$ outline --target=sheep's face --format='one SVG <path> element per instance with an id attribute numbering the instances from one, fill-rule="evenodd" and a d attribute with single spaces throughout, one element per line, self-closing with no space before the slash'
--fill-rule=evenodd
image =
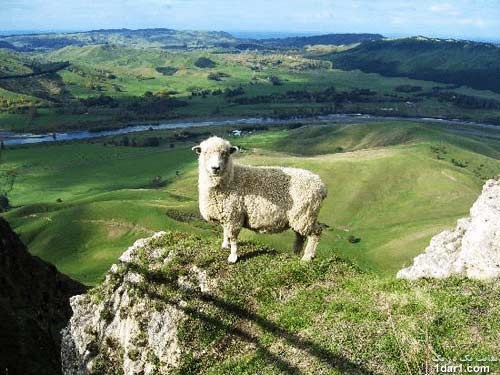
<path id="1" fill-rule="evenodd" d="M 199 165 L 201 170 L 213 179 L 218 179 L 226 175 L 232 168 L 232 154 L 238 151 L 237 147 L 232 145 L 227 141 L 218 137 L 212 137 L 192 148 L 199 156 Z"/>

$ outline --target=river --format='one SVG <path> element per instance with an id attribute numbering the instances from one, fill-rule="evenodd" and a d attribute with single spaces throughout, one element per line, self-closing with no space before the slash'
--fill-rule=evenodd
<path id="1" fill-rule="evenodd" d="M 19 145 L 80 140 L 133 133 L 138 132 L 171 129 L 231 125 L 236 128 L 240 125 L 274 125 L 296 123 L 331 123 L 340 124 L 367 123 L 391 120 L 410 121 L 426 123 L 434 123 L 447 126 L 449 131 L 469 135 L 500 139 L 500 126 L 470 122 L 461 120 L 453 120 L 434 118 L 385 117 L 360 114 L 332 114 L 305 118 L 297 118 L 283 119 L 256 117 L 225 119 L 194 120 L 190 121 L 184 120 L 163 122 L 156 124 L 145 124 L 129 126 L 111 130 L 63 132 L 35 134 L 29 133 L 0 132 L 0 139 L 6 145 Z"/>

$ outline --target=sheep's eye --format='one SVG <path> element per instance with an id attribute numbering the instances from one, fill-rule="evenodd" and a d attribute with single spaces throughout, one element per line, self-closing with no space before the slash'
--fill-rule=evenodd
<path id="1" fill-rule="evenodd" d="M 221 155 L 224 159 L 225 158 L 228 156 L 228 153 L 226 152 L 222 152 Z"/>

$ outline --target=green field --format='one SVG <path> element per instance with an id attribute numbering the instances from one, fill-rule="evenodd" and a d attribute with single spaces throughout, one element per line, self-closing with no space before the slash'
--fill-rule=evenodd
<path id="1" fill-rule="evenodd" d="M 455 135 L 439 125 L 404 122 L 381 122 L 370 124 L 337 125 L 331 124 L 304 126 L 294 129 L 284 126 L 246 133 L 244 137 L 234 137 L 230 140 L 244 149 L 238 156 L 238 162 L 256 165 L 282 165 L 307 168 L 319 174 L 328 186 L 329 194 L 320 213 L 320 221 L 328 225 L 319 247 L 319 260 L 336 255 L 349 259 L 363 268 L 381 274 L 392 275 L 415 255 L 423 250 L 431 237 L 446 228 L 452 227 L 456 219 L 465 216 L 479 193 L 484 179 L 500 174 L 500 140 Z M 197 206 L 197 181 L 196 158 L 190 147 L 211 132 L 227 137 L 231 127 L 190 129 L 188 140 L 179 140 L 182 131 L 147 132 L 129 137 L 138 141 L 153 134 L 160 136 L 162 141 L 159 147 L 126 147 L 113 145 L 118 138 L 84 142 L 12 148 L 3 151 L 3 170 L 16 170 L 17 178 L 9 197 L 14 208 L 5 215 L 33 253 L 54 264 L 63 272 L 88 284 L 95 284 L 121 253 L 137 239 L 159 230 L 175 229 L 211 237 L 220 236 L 220 229 L 200 219 Z M 274 247 L 281 253 L 291 252 L 292 234 L 262 235 L 246 231 L 241 234 L 242 240 L 254 239 Z M 349 235 L 361 238 L 360 243 L 352 244 L 348 240 Z M 153 187 L 155 176 L 160 176 L 162 183 Z"/>

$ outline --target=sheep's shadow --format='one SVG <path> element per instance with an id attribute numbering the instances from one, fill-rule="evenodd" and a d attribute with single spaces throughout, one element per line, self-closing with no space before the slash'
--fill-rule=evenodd
<path id="1" fill-rule="evenodd" d="M 375 374 L 361 364 L 353 362 L 348 358 L 332 351 L 309 339 L 303 338 L 298 335 L 287 330 L 271 320 L 256 313 L 236 303 L 225 300 L 213 294 L 191 289 L 186 291 L 179 286 L 176 281 L 158 272 L 152 272 L 137 265 L 129 263 L 131 269 L 143 275 L 149 281 L 166 285 L 177 291 L 183 292 L 182 298 L 187 301 L 198 301 L 207 303 L 237 318 L 257 325 L 267 333 L 270 333 L 282 339 L 295 348 L 307 353 L 319 360 L 331 369 L 347 374 L 372 375 Z M 299 368 L 284 358 L 272 352 L 260 343 L 259 336 L 237 326 L 231 325 L 209 315 L 200 310 L 181 303 L 176 300 L 167 299 L 163 296 L 144 288 L 143 292 L 152 298 L 160 300 L 184 312 L 193 318 L 200 320 L 216 328 L 225 329 L 229 335 L 233 335 L 254 345 L 260 353 L 264 354 L 267 361 L 286 373 L 299 375 L 303 373 Z"/>
<path id="2" fill-rule="evenodd" d="M 238 260 L 241 261 L 245 261 L 253 258 L 256 257 L 267 255 L 276 255 L 277 253 L 278 252 L 274 249 L 262 248 L 260 249 L 247 252 L 246 252 L 238 256 Z"/>

